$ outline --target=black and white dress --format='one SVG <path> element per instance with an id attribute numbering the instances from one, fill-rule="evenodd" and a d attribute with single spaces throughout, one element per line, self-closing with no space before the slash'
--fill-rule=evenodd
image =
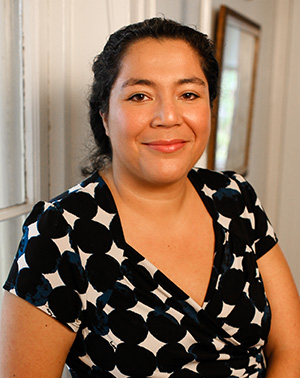
<path id="1" fill-rule="evenodd" d="M 272 227 L 253 189 L 242 177 L 231 172 L 221 173 L 200 169 L 189 172 L 189 178 L 208 210 L 213 220 L 215 235 L 215 251 L 213 267 L 204 303 L 201 307 L 124 240 L 120 219 L 111 193 L 102 178 L 96 173 L 80 184 L 50 202 L 38 202 L 23 225 L 24 234 L 4 289 L 28 301 L 78 334 L 67 359 L 67 363 L 74 378 L 99 377 L 129 377 L 134 378 L 157 377 L 187 378 L 264 377 L 266 369 L 262 351 L 269 333 L 271 312 L 257 264 L 257 260 L 274 246 L 277 240 Z"/>

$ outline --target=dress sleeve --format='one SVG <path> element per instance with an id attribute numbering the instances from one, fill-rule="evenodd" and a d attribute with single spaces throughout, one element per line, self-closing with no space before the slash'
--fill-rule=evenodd
<path id="1" fill-rule="evenodd" d="M 257 260 L 270 250 L 278 241 L 278 239 L 271 223 L 254 189 L 248 181 L 242 176 L 236 173 L 232 172 L 226 172 L 227 175 L 236 182 L 239 188 L 243 198 L 247 211 L 244 213 L 243 218 L 241 216 L 240 220 L 245 219 L 251 224 L 251 246 L 256 254 Z"/>
<path id="2" fill-rule="evenodd" d="M 53 203 L 39 202 L 35 206 L 23 225 L 23 235 L 7 280 L 4 285 L 4 289 L 24 299 L 56 319 L 76 333 L 80 325 L 81 314 L 84 309 L 84 299 L 88 284 L 78 251 L 71 241 L 72 227 L 64 214 L 64 210 L 57 204 Z"/>

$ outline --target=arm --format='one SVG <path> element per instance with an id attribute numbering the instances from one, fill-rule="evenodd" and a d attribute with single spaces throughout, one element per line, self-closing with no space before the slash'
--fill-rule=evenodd
<path id="1" fill-rule="evenodd" d="M 279 246 L 277 245 L 257 261 L 264 283 L 266 293 L 270 303 L 272 313 L 271 328 L 267 345 L 266 344 L 265 353 L 267 361 L 267 373 L 266 378 L 300 378 L 300 302 L 298 293 L 291 274 L 290 270 Z"/>
<path id="2" fill-rule="evenodd" d="M 68 353 L 75 339 L 76 334 L 57 321 L 24 300 L 9 293 L 5 292 L 3 298 L 0 331 L 1 336 L 0 343 L 0 378 L 9 378 L 13 377 L 18 378 L 57 378 L 61 377 L 65 361 Z"/>

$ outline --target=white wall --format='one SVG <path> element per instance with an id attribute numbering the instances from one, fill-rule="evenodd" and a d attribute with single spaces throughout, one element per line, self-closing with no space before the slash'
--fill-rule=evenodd
<path id="1" fill-rule="evenodd" d="M 286 26 L 288 33 L 286 42 L 287 50 L 286 70 L 277 71 L 277 77 L 281 77 L 285 84 L 284 99 L 282 114 L 281 146 L 273 154 L 277 152 L 278 160 L 277 168 L 279 172 L 278 181 L 278 227 L 278 232 L 281 244 L 287 256 L 300 292 L 300 234 L 299 230 L 300 224 L 300 198 L 299 194 L 300 182 L 300 171 L 299 167 L 300 161 L 300 78 L 299 70 L 300 64 L 300 2 L 297 0 L 292 0 L 290 3 L 289 22 Z M 281 56 L 284 56 L 281 50 Z"/>

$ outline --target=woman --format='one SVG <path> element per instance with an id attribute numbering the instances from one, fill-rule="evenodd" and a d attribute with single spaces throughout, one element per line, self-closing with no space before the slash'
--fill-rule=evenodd
<path id="1" fill-rule="evenodd" d="M 199 32 L 171 21 L 160 19 L 151 19 L 122 29 L 113 34 L 93 65 L 95 77 L 90 100 L 90 120 L 98 148 L 93 160 L 93 174 L 82 183 L 48 203 L 37 203 L 24 225 L 24 236 L 5 287 L 7 291 L 3 303 L 1 338 L 1 377 L 60 377 L 66 360 L 73 377 L 170 377 L 174 378 L 205 377 L 300 377 L 300 307 L 298 294 L 272 228 L 251 186 L 241 177 L 231 172 L 221 173 L 192 169 L 206 147 L 210 130 L 211 105 L 216 95 L 218 69 L 211 42 Z"/>

